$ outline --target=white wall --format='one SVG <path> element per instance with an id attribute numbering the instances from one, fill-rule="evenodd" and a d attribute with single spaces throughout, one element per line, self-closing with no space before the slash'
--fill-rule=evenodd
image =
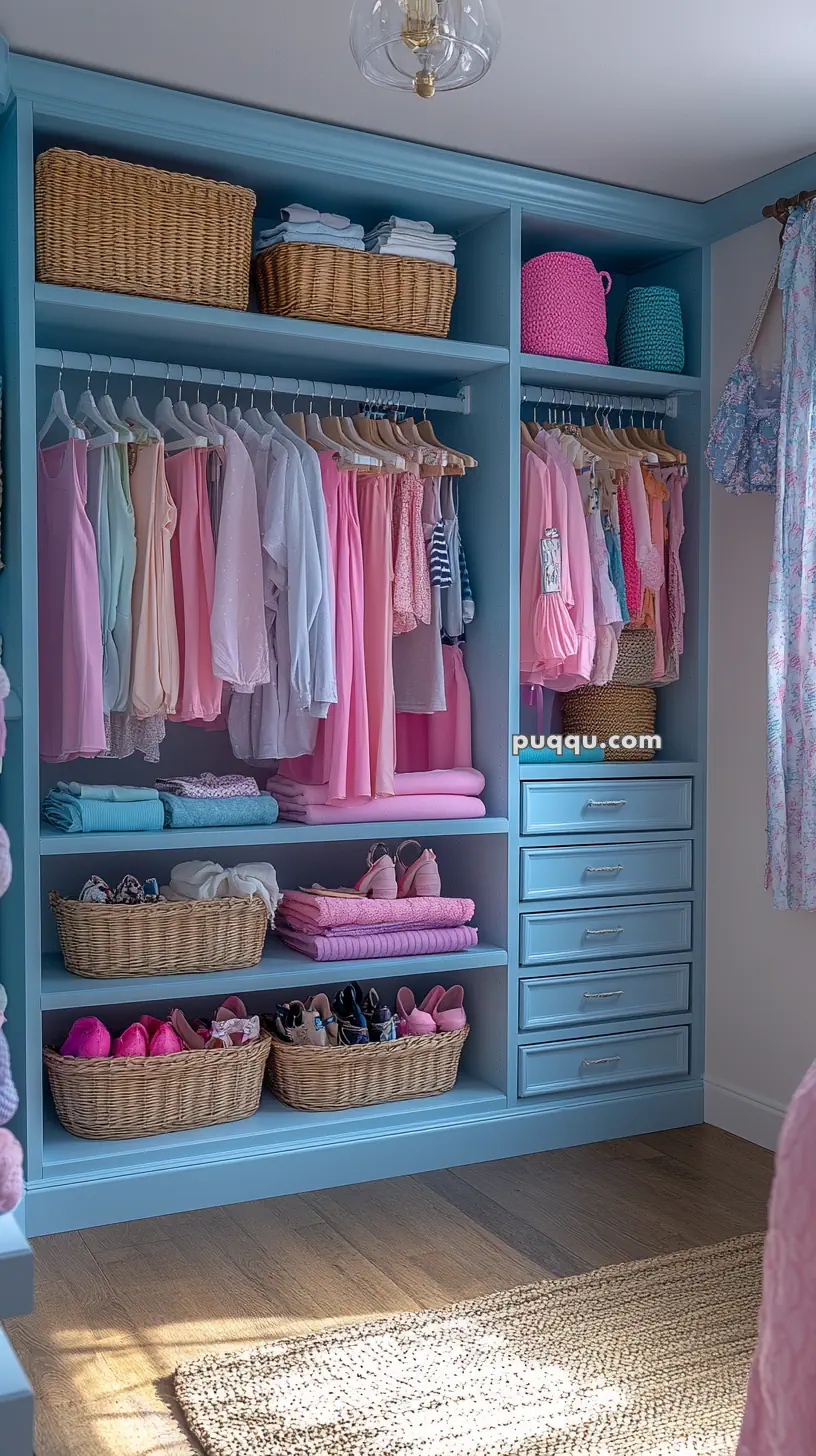
<path id="1" fill-rule="evenodd" d="M 816 1055 L 816 917 L 812 912 L 776 911 L 764 886 L 766 761 L 766 611 L 774 500 L 767 496 L 728 497 L 723 488 L 712 483 L 708 847 L 706 1120 L 766 1146 L 773 1146 L 784 1109 L 799 1080 Z M 715 407 L 724 383 L 744 346 L 778 251 L 778 224 L 765 221 L 714 246 L 712 260 L 712 402 Z"/>

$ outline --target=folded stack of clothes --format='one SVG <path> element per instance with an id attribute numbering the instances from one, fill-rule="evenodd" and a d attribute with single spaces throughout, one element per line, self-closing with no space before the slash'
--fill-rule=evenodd
<path id="1" fill-rule="evenodd" d="M 386 220 L 381 222 L 365 236 L 365 249 L 376 254 L 418 258 L 454 266 L 456 241 L 452 235 L 435 232 L 431 222 L 417 221 L 393 215 Z"/>
<path id="2" fill-rule="evenodd" d="M 277 800 L 281 818 L 309 825 L 356 822 L 383 822 L 444 819 L 469 819 L 485 816 L 485 806 L 478 796 L 485 787 L 484 776 L 477 770 L 470 768 L 435 770 L 394 775 L 395 793 L 393 798 L 349 799 L 338 805 L 328 804 L 326 785 L 305 785 L 279 775 L 270 778 L 267 787 Z"/>
<path id="3" fill-rule="evenodd" d="M 274 228 L 261 231 L 256 238 L 255 251 L 259 252 L 280 242 L 304 242 L 345 248 L 357 251 L 365 251 L 363 225 L 353 223 L 345 216 L 320 212 L 310 207 L 295 203 L 281 209 L 281 223 Z"/>
<path id="4" fill-rule="evenodd" d="M 206 773 L 196 777 L 176 777 L 157 780 L 156 787 L 163 809 L 163 825 L 172 829 L 273 825 L 278 818 L 278 804 L 268 793 L 262 793 L 254 779 L 248 776 L 233 774 L 218 776 Z"/>
<path id="5" fill-rule="evenodd" d="M 453 952 L 470 948 L 478 944 L 478 932 L 469 922 L 476 910 L 471 899 L 444 897 L 417 897 L 393 900 L 373 899 L 358 895 L 337 895 L 288 890 L 283 896 L 276 919 L 276 928 L 282 940 L 290 947 L 317 961 L 331 961 Z"/>
<path id="6" fill-rule="evenodd" d="M 52 827 L 67 833 L 131 832 L 162 830 L 164 826 L 164 810 L 157 790 L 153 788 L 136 788 L 113 785 L 89 785 L 61 782 L 46 797 L 43 803 L 43 817 Z"/>

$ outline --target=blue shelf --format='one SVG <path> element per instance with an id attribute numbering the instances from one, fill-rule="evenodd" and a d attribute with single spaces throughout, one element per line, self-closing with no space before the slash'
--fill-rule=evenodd
<path id="1" fill-rule="evenodd" d="M 0 1321 L 30 1313 L 34 1303 L 34 1275 L 32 1251 L 12 1213 L 0 1215 Z"/>
<path id="2" fill-rule="evenodd" d="M 122 355 L 124 349 L 139 356 L 222 369 L 335 380 L 342 382 L 421 388 L 431 381 L 464 379 L 508 363 L 509 351 L 505 348 L 454 340 L 357 328 L 44 284 L 35 285 L 36 337 L 37 346 Z"/>
<path id="3" fill-rule="evenodd" d="M 656 759 L 650 761 L 620 762 L 577 762 L 570 754 L 565 754 L 560 762 L 541 764 L 524 764 L 515 759 L 519 780 L 524 781 L 564 779 L 608 779 L 655 777 L 693 777 L 700 771 L 697 761 L 683 761 Z"/>
<path id="4" fill-rule="evenodd" d="M 112 980 L 85 978 L 67 971 L 60 954 L 48 954 L 43 957 L 41 1004 L 43 1011 L 94 1006 L 131 1004 L 136 1001 L 188 998 L 280 990 L 287 988 L 346 983 L 350 979 L 374 980 L 386 977 L 457 976 L 463 971 L 507 965 L 507 951 L 487 943 L 464 951 L 430 955 L 348 960 L 330 963 L 317 962 L 291 949 L 273 937 L 269 940 L 261 961 L 255 968 L 222 972 L 211 971 L 165 976 L 135 976 Z"/>
<path id="5" fill-rule="evenodd" d="M 426 838 L 445 836 L 483 834 L 506 834 L 510 826 L 505 818 L 485 817 L 481 819 L 375 822 L 308 826 L 282 823 L 259 828 L 245 827 L 226 829 L 166 830 L 156 832 L 67 834 L 46 825 L 41 826 L 40 850 L 43 856 L 64 856 L 107 853 L 131 853 L 137 850 L 166 850 L 172 853 L 195 848 L 210 849 L 240 846 L 306 845 L 316 843 L 368 840 L 373 843 L 380 839 L 397 840 L 422 835 Z"/>
<path id="6" fill-rule="evenodd" d="M 699 377 L 628 369 L 609 365 L 605 366 L 586 362 L 526 354 L 521 354 L 521 382 L 525 384 L 563 389 L 587 390 L 608 393 L 663 398 L 673 395 L 701 393 L 703 382 Z"/>

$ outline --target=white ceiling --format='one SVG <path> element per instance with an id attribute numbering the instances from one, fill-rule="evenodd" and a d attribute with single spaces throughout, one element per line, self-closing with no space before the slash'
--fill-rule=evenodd
<path id="1" fill-rule="evenodd" d="M 13 49 L 301 115 L 671 195 L 705 200 L 816 150 L 816 5 L 810 0 L 685 0 L 670 5 L 638 0 L 503 0 L 503 48 L 488 78 L 471 90 L 426 101 L 374 88 L 361 78 L 351 58 L 347 38 L 351 0 L 0 0 L 0 27 Z"/>

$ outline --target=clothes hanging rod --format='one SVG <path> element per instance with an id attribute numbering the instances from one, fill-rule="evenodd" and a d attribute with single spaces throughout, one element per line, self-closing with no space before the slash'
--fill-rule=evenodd
<path id="1" fill-rule="evenodd" d="M 522 386 L 521 403 L 552 404 L 562 408 L 604 409 L 643 412 L 673 418 L 677 417 L 677 397 L 653 398 L 632 395 L 624 396 L 582 391 L 565 390 L 548 387 Z"/>
<path id="2" fill-rule="evenodd" d="M 299 399 L 316 398 L 375 404 L 381 407 L 415 408 L 466 414 L 470 412 L 470 387 L 464 385 L 455 396 L 428 394 L 421 391 L 333 383 L 307 378 L 283 378 L 243 371 L 230 371 L 93 353 L 44 348 L 36 348 L 36 363 L 38 367 L 103 376 L 118 375 L 130 378 L 152 378 L 167 383 L 184 383 L 247 392 L 272 393 Z"/>
<path id="3" fill-rule="evenodd" d="M 816 199 L 816 190 L 805 190 L 794 196 L 779 198 L 774 203 L 766 205 L 762 210 L 762 217 L 767 218 L 774 218 L 784 226 L 792 209 L 798 205 L 803 205 Z"/>

